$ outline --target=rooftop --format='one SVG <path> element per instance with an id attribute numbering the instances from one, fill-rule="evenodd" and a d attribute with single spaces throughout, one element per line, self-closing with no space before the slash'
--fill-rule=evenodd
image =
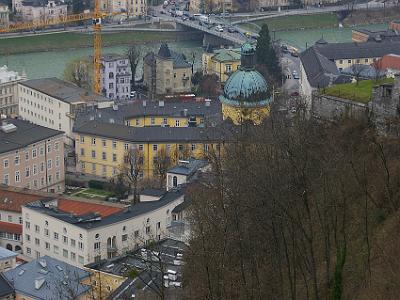
<path id="1" fill-rule="evenodd" d="M 69 208 L 73 207 L 72 211 L 63 211 L 58 205 L 60 202 L 62 207 L 63 200 L 54 199 L 40 200 L 27 204 L 26 207 L 68 223 L 87 229 L 105 226 L 136 217 L 141 215 L 158 209 L 166 205 L 183 198 L 184 194 L 184 188 L 172 190 L 165 194 L 157 201 L 140 202 L 140 203 L 121 209 L 116 210 L 113 206 L 105 210 L 100 206 L 93 207 L 92 210 L 82 202 L 75 200 L 69 200 L 79 202 L 68 205 Z M 82 210 L 79 215 L 73 214 L 77 208 L 82 206 Z"/>
<path id="2" fill-rule="evenodd" d="M 127 59 L 127 56 L 113 53 L 109 53 L 111 54 L 105 54 L 103 55 L 101 60 L 104 61 L 109 62 L 123 59 Z"/>
<path id="3" fill-rule="evenodd" d="M 115 207 L 94 203 L 84 202 L 76 200 L 64 199 L 58 199 L 58 210 L 63 212 L 67 212 L 73 214 L 77 216 L 82 216 L 91 213 L 95 212 L 103 218 L 122 211 L 122 208 Z"/>
<path id="4" fill-rule="evenodd" d="M 9 187 L 0 187 L 0 210 L 17 212 L 21 213 L 22 210 L 21 207 L 26 204 L 41 199 L 45 199 L 44 193 L 33 193 L 32 191 Z"/>
<path id="5" fill-rule="evenodd" d="M 87 278 L 90 274 L 88 271 L 84 270 L 47 256 L 44 256 L 40 258 L 19 266 L 11 270 L 4 272 L 4 276 L 12 285 L 16 292 L 27 296 L 33 299 L 70 299 L 71 295 L 69 295 L 72 289 L 77 296 L 85 294 L 89 289 L 89 287 L 80 283 L 82 279 Z"/>
<path id="6" fill-rule="evenodd" d="M 18 254 L 7 249 L 2 247 L 0 247 L 0 260 L 2 260 L 12 258 L 17 256 Z"/>
<path id="7" fill-rule="evenodd" d="M 181 53 L 173 52 L 175 51 L 170 50 L 167 44 L 162 44 L 158 52 L 158 57 L 165 59 L 172 59 L 173 61 L 173 68 L 189 68 L 192 66 L 187 61 L 185 56 Z"/>
<path id="8" fill-rule="evenodd" d="M 10 296 L 8 295 L 13 294 L 14 290 L 11 285 L 8 281 L 1 272 L 0 275 L 0 297 L 5 297 Z M 4 298 L 6 299 L 8 298 Z"/>
<path id="9" fill-rule="evenodd" d="M 30 123 L 29 122 L 17 119 L 4 119 L 0 125 L 0 153 L 3 153 L 18 149 L 23 148 L 34 143 L 59 135 L 63 134 L 63 132 Z M 2 126 L 4 122 L 4 124 L 13 124 L 14 126 L 7 125 L 12 129 L 5 132 Z"/>
<path id="10" fill-rule="evenodd" d="M 221 62 L 227 62 L 236 61 L 240 61 L 241 57 L 241 55 L 240 53 L 241 49 L 239 48 L 235 48 L 237 49 L 223 49 L 215 50 L 214 53 L 215 53 L 212 57 L 212 59 Z"/>
<path id="11" fill-rule="evenodd" d="M 0 221 L 0 232 L 16 234 L 22 234 L 22 224 L 11 223 L 9 222 Z"/>
<path id="12" fill-rule="evenodd" d="M 393 54 L 389 54 L 382 57 L 382 58 L 373 63 L 374 66 L 380 70 L 392 69 L 399 70 L 400 70 L 400 55 Z"/>
<path id="13" fill-rule="evenodd" d="M 199 168 L 204 167 L 207 163 L 207 161 L 194 159 L 192 159 L 188 161 L 179 161 L 178 165 L 177 165 L 167 171 L 170 173 L 176 174 L 189 176 L 195 173 Z"/>
<path id="14" fill-rule="evenodd" d="M 79 87 L 70 82 L 64 81 L 54 77 L 52 78 L 47 78 L 28 80 L 21 83 L 23 85 L 27 87 L 31 88 L 64 102 L 69 103 L 80 103 L 84 102 L 88 103 L 105 102 L 110 102 L 110 100 L 102 96 L 97 95 L 90 91 Z"/>
<path id="15" fill-rule="evenodd" d="M 89 135 L 109 138 L 136 143 L 163 142 L 168 143 L 175 142 L 190 143 L 203 142 L 207 141 L 211 143 L 217 141 L 224 141 L 230 137 L 229 133 L 221 127 L 138 127 L 134 127 L 109 123 L 104 123 L 97 121 L 90 121 L 80 126 L 74 128 L 74 132 Z"/>

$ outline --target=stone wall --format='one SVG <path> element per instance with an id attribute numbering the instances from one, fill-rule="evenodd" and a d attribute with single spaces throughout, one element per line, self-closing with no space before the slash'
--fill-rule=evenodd
<path id="1" fill-rule="evenodd" d="M 331 96 L 325 95 L 320 95 L 314 94 L 312 97 L 311 109 L 311 113 L 313 117 L 320 119 L 328 120 L 333 121 L 342 118 L 352 118 L 360 120 L 366 122 L 368 121 L 369 108 L 367 104 L 356 102 L 349 100 Z"/>

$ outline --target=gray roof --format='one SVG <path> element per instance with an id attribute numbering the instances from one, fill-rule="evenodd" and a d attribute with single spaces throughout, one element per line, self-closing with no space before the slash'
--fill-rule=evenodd
<path id="1" fill-rule="evenodd" d="M 230 132 L 221 127 L 140 127 L 134 127 L 116 124 L 104 123 L 97 121 L 90 121 L 74 129 L 74 132 L 89 135 L 103 137 L 135 143 L 176 143 L 217 142 L 221 142 L 225 141 L 231 137 Z"/>
<path id="2" fill-rule="evenodd" d="M 88 277 L 91 274 L 87 271 L 68 264 L 48 256 L 44 256 L 40 258 L 19 266 L 11 270 L 4 272 L 4 275 L 11 284 L 17 293 L 19 293 L 34 299 L 43 299 L 47 300 L 62 299 L 71 299 L 70 291 L 74 291 L 76 296 L 86 293 L 89 289 L 89 287 L 80 283 L 81 280 Z"/>
<path id="3" fill-rule="evenodd" d="M 0 260 L 6 259 L 14 257 L 18 256 L 17 255 L 17 253 L 11 251 L 5 248 L 1 247 L 0 248 Z"/>
<path id="4" fill-rule="evenodd" d="M 176 68 L 189 68 L 192 66 L 186 61 L 186 57 L 181 53 L 178 53 L 171 50 L 169 48 L 167 44 L 162 44 L 158 52 L 158 57 L 165 59 L 173 59 L 173 67 Z"/>
<path id="5" fill-rule="evenodd" d="M 199 168 L 204 167 L 207 163 L 207 161 L 194 159 L 190 159 L 188 163 L 181 162 L 177 165 L 174 167 L 168 170 L 168 173 L 171 173 L 176 174 L 189 176 L 196 172 Z"/>
<path id="6" fill-rule="evenodd" d="M 106 122 L 108 123 L 111 119 L 118 124 L 125 124 L 126 119 L 149 116 L 183 117 L 185 109 L 188 117 L 194 116 L 204 117 L 205 123 L 212 122 L 216 124 L 222 122 L 222 107 L 220 102 L 215 100 L 216 101 L 210 101 L 210 106 L 206 106 L 204 102 L 191 101 L 185 102 L 176 102 L 164 101 L 164 106 L 160 106 L 158 102 L 146 101 L 146 106 L 144 106 L 142 101 L 138 101 L 129 104 L 117 106 L 117 111 L 110 107 L 99 109 L 93 109 L 89 108 L 86 110 L 78 113 L 75 124 L 81 124 L 95 118 L 96 120 Z"/>
<path id="7" fill-rule="evenodd" d="M 136 217 L 150 212 L 156 210 L 177 200 L 184 195 L 185 186 L 172 190 L 166 193 L 157 201 L 151 201 L 141 202 L 134 205 L 130 206 L 119 212 L 115 213 L 103 218 L 99 218 L 94 212 L 86 216 L 77 216 L 52 208 L 46 208 L 45 205 L 46 201 L 37 201 L 26 204 L 25 206 L 29 208 L 71 224 L 82 228 L 89 229 L 105 226 Z M 92 220 L 97 217 L 99 220 Z"/>
<path id="8" fill-rule="evenodd" d="M 54 77 L 52 78 L 45 78 L 29 80 L 21 82 L 21 84 L 27 87 L 34 89 L 59 100 L 67 103 L 84 102 L 90 103 L 103 102 L 109 102 L 112 101 L 100 95 L 95 94 L 92 92 L 79 87 L 70 82 L 64 81 Z"/>
<path id="9" fill-rule="evenodd" d="M 172 211 L 172 213 L 179 213 L 183 211 L 187 208 L 192 204 L 192 199 L 190 198 L 185 198 L 185 201 L 176 206 Z"/>
<path id="10" fill-rule="evenodd" d="M 0 153 L 3 153 L 22 148 L 34 143 L 59 135 L 63 134 L 63 132 L 44 127 L 30 123 L 29 122 L 17 119 L 5 119 L 6 122 L 14 124 L 17 128 L 15 132 L 5 133 L 0 130 Z"/>
<path id="11" fill-rule="evenodd" d="M 307 79 L 311 86 L 316 88 L 320 88 L 328 86 L 339 74 L 336 64 L 325 57 L 318 52 L 318 47 L 314 46 L 307 49 L 300 54 L 300 59 L 303 67 L 307 76 Z"/>
<path id="12" fill-rule="evenodd" d="M 385 72 L 383 71 L 378 70 L 373 66 L 371 65 L 355 64 L 350 67 L 346 68 L 341 71 L 342 74 L 354 76 L 358 76 L 359 78 L 368 79 L 373 79 L 377 77 L 381 77 L 385 76 Z"/>
<path id="13" fill-rule="evenodd" d="M 368 39 L 371 41 L 383 41 L 381 40 L 390 41 L 398 41 L 400 40 L 400 36 L 396 31 L 391 29 L 379 30 L 375 31 L 362 28 L 358 29 L 353 29 L 353 31 L 368 35 Z"/>
<path id="14" fill-rule="evenodd" d="M 13 294 L 14 290 L 10 283 L 8 281 L 1 272 L 0 274 L 0 298 L 5 297 L 9 295 Z"/>
<path id="15" fill-rule="evenodd" d="M 47 5 L 49 1 L 47 0 L 24 0 L 23 2 L 22 0 L 22 5 L 25 6 L 39 7 L 43 7 Z M 68 5 L 63 2 L 58 0 L 57 0 L 55 2 L 56 5 Z"/>
<path id="16" fill-rule="evenodd" d="M 164 189 L 146 188 L 140 192 L 140 195 L 150 196 L 159 197 L 163 196 L 166 192 L 166 190 Z"/>
<path id="17" fill-rule="evenodd" d="M 106 62 L 119 60 L 124 59 L 122 60 L 129 58 L 125 55 L 123 55 L 112 53 L 108 54 L 104 54 L 101 59 L 102 61 L 106 61 Z"/>
<path id="18" fill-rule="evenodd" d="M 347 59 L 368 58 L 377 57 L 381 57 L 387 54 L 400 54 L 400 41 L 385 41 L 379 42 L 371 41 L 359 43 L 352 42 L 344 43 L 336 43 L 316 44 L 311 47 L 317 50 L 317 52 L 325 57 L 330 60 Z"/>

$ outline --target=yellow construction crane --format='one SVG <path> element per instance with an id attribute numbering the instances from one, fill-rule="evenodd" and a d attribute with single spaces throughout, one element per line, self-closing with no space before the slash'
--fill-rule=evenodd
<path id="1" fill-rule="evenodd" d="M 92 19 L 93 21 L 94 43 L 93 45 L 94 49 L 93 61 L 94 67 L 94 74 L 93 91 L 98 94 L 101 94 L 101 52 L 102 48 L 101 31 L 101 22 L 103 17 L 115 15 L 123 13 L 103 13 L 100 9 L 100 0 L 95 0 L 95 5 L 94 12 L 85 12 L 78 14 L 63 16 L 41 20 L 35 20 L 30 22 L 14 24 L 9 25 L 7 28 L 0 28 L 0 33 L 7 33 L 22 30 L 31 30 L 48 26 L 72 23 Z"/>

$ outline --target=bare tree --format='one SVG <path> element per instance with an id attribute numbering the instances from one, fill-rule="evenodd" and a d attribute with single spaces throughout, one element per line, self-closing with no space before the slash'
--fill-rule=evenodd
<path id="1" fill-rule="evenodd" d="M 91 85 L 91 74 L 92 66 L 87 59 L 77 59 L 75 60 L 69 61 L 65 67 L 63 77 L 64 79 L 73 83 L 82 88 L 90 89 Z"/>
<path id="2" fill-rule="evenodd" d="M 165 148 L 162 148 L 157 151 L 157 155 L 154 162 L 155 172 L 157 175 L 159 179 L 159 184 L 160 188 L 164 186 L 165 184 L 166 176 L 168 169 L 171 165 L 171 159 L 168 154 Z"/>
<path id="3" fill-rule="evenodd" d="M 140 46 L 134 45 L 130 45 L 127 51 L 127 56 L 129 61 L 131 72 L 131 90 L 133 91 L 135 88 L 135 78 L 137 67 L 139 63 L 140 59 L 142 55 L 142 49 Z"/>
<path id="4" fill-rule="evenodd" d="M 143 172 L 143 153 L 137 148 L 131 148 L 126 151 L 124 157 L 124 163 L 120 167 L 120 172 L 126 181 L 130 189 L 133 193 L 133 204 L 139 202 L 138 187 L 138 182 L 140 177 Z"/>

